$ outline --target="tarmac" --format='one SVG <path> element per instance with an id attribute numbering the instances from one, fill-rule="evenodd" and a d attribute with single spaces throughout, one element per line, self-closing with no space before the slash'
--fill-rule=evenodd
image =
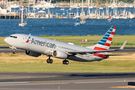
<path id="1" fill-rule="evenodd" d="M 135 73 L 25 73 L 21 72 L 23 73 L 0 73 L 0 90 L 61 90 L 99 90 L 124 90 L 122 89 L 128 90 L 135 89 L 135 86 L 133 85 L 129 85 L 127 84 L 135 82 Z"/>

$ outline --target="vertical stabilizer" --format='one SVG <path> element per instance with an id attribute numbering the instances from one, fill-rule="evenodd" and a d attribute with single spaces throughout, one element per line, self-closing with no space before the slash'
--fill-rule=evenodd
<path id="1" fill-rule="evenodd" d="M 114 35 L 116 28 L 116 26 L 111 26 L 110 28 L 105 34 L 99 42 L 95 45 L 91 47 L 87 47 L 90 48 L 91 48 L 95 50 L 108 50 L 109 49 Z"/>

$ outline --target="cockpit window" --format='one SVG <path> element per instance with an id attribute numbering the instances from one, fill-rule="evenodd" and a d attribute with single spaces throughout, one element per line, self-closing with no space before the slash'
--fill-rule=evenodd
<path id="1" fill-rule="evenodd" d="M 9 37 L 16 38 L 17 38 L 17 36 L 11 36 Z"/>

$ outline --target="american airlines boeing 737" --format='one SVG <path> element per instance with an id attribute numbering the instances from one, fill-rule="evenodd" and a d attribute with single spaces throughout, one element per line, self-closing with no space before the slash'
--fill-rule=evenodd
<path id="1" fill-rule="evenodd" d="M 83 47 L 75 45 L 73 45 L 66 43 L 61 42 L 48 39 L 38 37 L 30 35 L 20 34 L 13 34 L 3 40 L 8 44 L 8 45 L 14 49 L 14 54 L 16 49 L 22 49 L 26 51 L 24 52 L 28 55 L 36 57 L 40 56 L 41 54 L 49 56 L 48 60 L 47 58 L 47 63 L 51 63 L 54 61 L 49 57 L 53 57 L 63 59 L 63 64 L 69 64 L 69 61 L 67 59 L 78 61 L 86 62 L 93 61 L 100 61 L 104 59 L 106 59 L 110 56 L 113 56 L 113 54 L 109 54 L 108 52 L 112 52 L 117 50 L 115 49 L 109 49 L 116 29 L 116 26 L 112 26 L 105 34 L 102 38 L 96 45 L 87 47 Z"/>

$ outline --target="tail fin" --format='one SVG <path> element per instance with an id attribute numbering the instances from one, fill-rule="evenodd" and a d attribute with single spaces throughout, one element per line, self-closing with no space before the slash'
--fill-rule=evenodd
<path id="1" fill-rule="evenodd" d="M 114 26 L 110 27 L 110 28 L 105 34 L 102 38 L 96 45 L 92 46 L 93 49 L 96 50 L 108 50 L 109 49 L 114 35 L 116 29 L 116 25 L 115 27 Z M 87 47 L 90 48 L 91 48 L 91 47 Z"/>

